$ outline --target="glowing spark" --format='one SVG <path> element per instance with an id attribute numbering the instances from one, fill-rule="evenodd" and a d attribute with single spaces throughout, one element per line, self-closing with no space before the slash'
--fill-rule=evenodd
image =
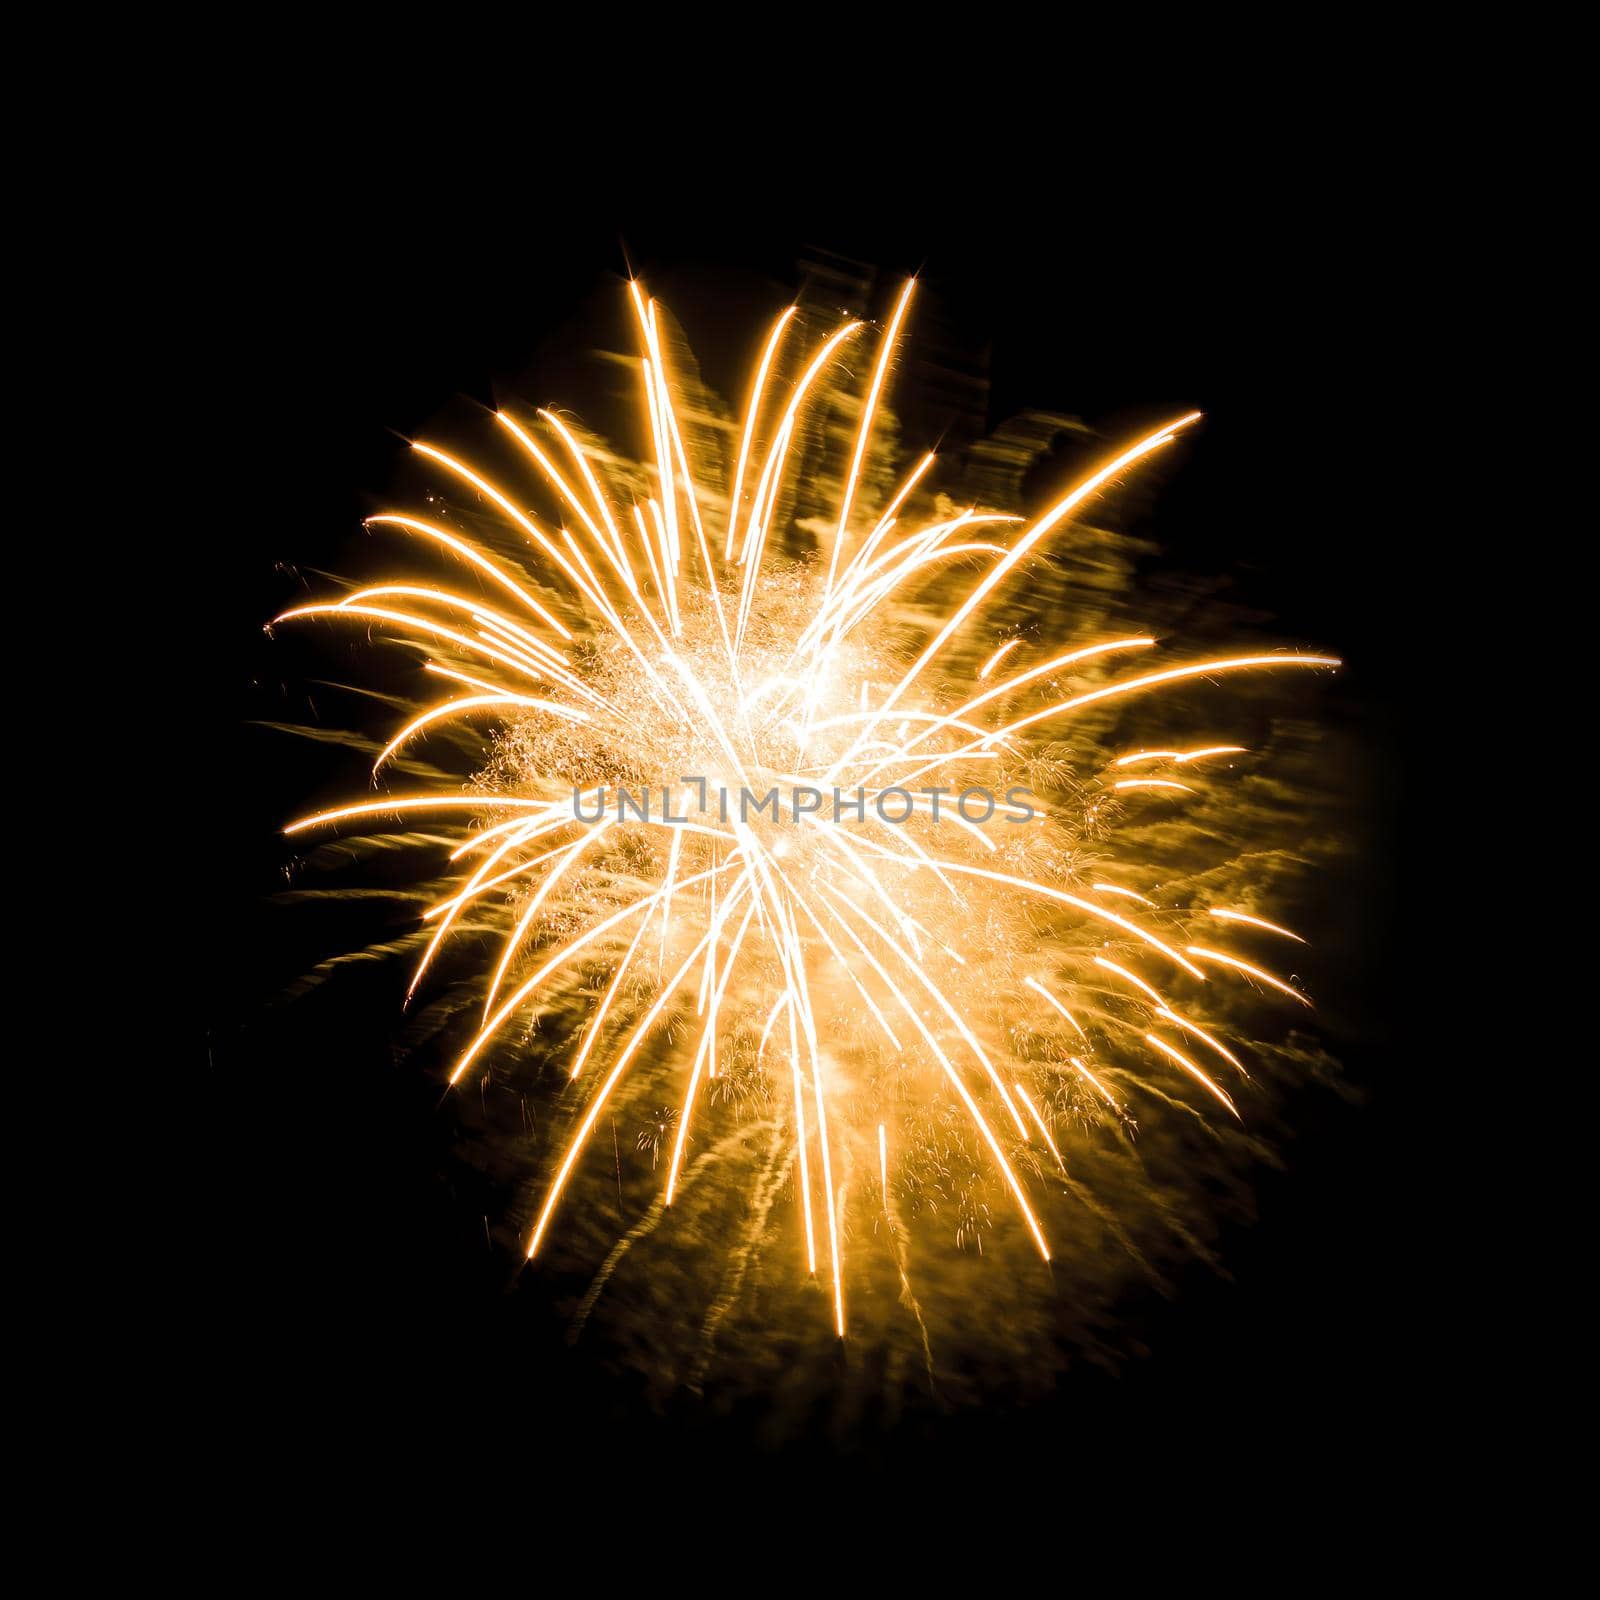
<path id="1" fill-rule="evenodd" d="M 916 280 L 910 279 L 905 285 L 881 344 L 879 357 L 868 396 L 864 405 L 854 453 L 846 483 L 830 560 L 829 572 L 824 592 L 824 605 L 832 593 L 838 558 L 843 543 L 865 453 L 870 439 L 879 397 L 893 352 L 898 331 L 913 292 Z"/>
<path id="2" fill-rule="evenodd" d="M 1112 764 L 1119 768 L 1151 761 L 1166 760 L 1181 764 L 1220 754 L 1244 753 L 1246 747 L 1228 746 L 1212 746 L 1186 752 L 1174 751 L 1148 751 L 1135 753 L 1121 757 Z"/>
<path id="3" fill-rule="evenodd" d="M 1116 1099 L 1094 1075 L 1080 1058 L 1072 1056 L 1071 1061 L 1076 1070 L 1101 1094 L 1114 1111 L 1119 1109 Z"/>
<path id="4" fill-rule="evenodd" d="M 1154 908 L 1155 902 L 1127 888 L 1103 882 L 1096 882 L 1091 887 L 1095 892 L 1115 894 L 1132 899 L 1148 907 Z"/>
<path id="5" fill-rule="evenodd" d="M 1066 1165 L 1043 1119 L 1023 1086 L 1019 1083 L 1013 1086 L 1025 1106 L 1061 1170 L 1066 1173 Z"/>
<path id="6" fill-rule="evenodd" d="M 1158 1015 L 1201 1040 L 1223 1059 L 1229 1062 L 1244 1076 L 1248 1078 L 1249 1074 L 1238 1058 L 1210 1033 L 1198 1024 L 1162 1005 L 1157 1011 Z"/>
<path id="7" fill-rule="evenodd" d="M 1250 976 L 1306 1006 L 1310 1007 L 1312 1003 L 1308 998 L 1280 979 L 1235 957 L 1191 945 L 1187 952 L 1201 960 L 1210 961 L 1229 966 Z"/>
<path id="8" fill-rule="evenodd" d="M 1141 978 L 1120 965 L 1103 957 L 1098 956 L 1094 958 L 1095 964 L 1125 980 L 1145 994 L 1159 1008 L 1165 1007 L 1166 1002 L 1159 992 Z"/>
<path id="9" fill-rule="evenodd" d="M 1071 1011 L 1058 1000 L 1034 978 L 1028 977 L 1024 979 L 1024 984 L 1043 997 L 1075 1030 L 1087 1043 L 1088 1036 Z"/>
<path id="10" fill-rule="evenodd" d="M 379 801 L 356 804 L 313 815 L 286 826 L 283 831 L 287 835 L 292 835 L 313 827 L 358 816 L 377 815 L 393 815 L 405 810 L 446 808 L 464 806 L 479 810 L 491 809 L 509 805 L 542 810 L 546 808 L 546 802 L 482 795 L 461 795 L 449 796 L 427 795 L 404 797 L 388 797 Z"/>
<path id="11" fill-rule="evenodd" d="M 900 697 L 965 620 L 1000 582 L 1044 537 L 1115 476 L 1143 456 L 1171 442 L 1179 430 L 1200 418 L 1198 411 L 1178 419 L 1142 439 L 1084 480 L 1045 514 L 975 588 L 913 664 L 881 709 L 886 712 L 898 703 Z"/>
<path id="12" fill-rule="evenodd" d="M 773 328 L 756 373 L 747 409 L 745 426 L 742 435 L 731 496 L 724 559 L 732 561 L 742 502 L 742 492 L 751 440 L 759 413 L 760 403 L 770 365 L 787 324 L 798 308 L 790 305 L 782 314 Z"/>
<path id="13" fill-rule="evenodd" d="M 1237 1109 L 1230 1097 L 1201 1069 L 1170 1044 L 1155 1034 L 1145 1034 L 1145 1040 L 1191 1076 L 1224 1105 L 1236 1117 L 1240 1117 Z"/>
<path id="14" fill-rule="evenodd" d="M 1012 638 L 1000 646 L 985 662 L 977 672 L 976 677 L 980 680 L 987 679 L 997 664 L 1012 650 L 1018 647 L 1023 641 L 1019 638 Z"/>
<path id="15" fill-rule="evenodd" d="M 1266 920 L 1235 911 L 1214 908 L 1210 908 L 1209 914 L 1217 918 L 1245 924 L 1262 929 L 1302 944 L 1307 943 L 1302 937 L 1285 928 Z"/>

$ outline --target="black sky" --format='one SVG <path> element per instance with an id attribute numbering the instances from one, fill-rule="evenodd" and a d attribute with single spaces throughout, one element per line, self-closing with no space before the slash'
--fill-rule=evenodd
<path id="1" fill-rule="evenodd" d="M 1361 728 L 1375 780 L 1348 891 L 1368 905 L 1363 948 L 1347 952 L 1342 1059 L 1365 1104 L 1325 1097 L 1310 1109 L 1284 1169 L 1260 1174 L 1259 1221 L 1225 1237 L 1226 1278 L 1197 1268 L 1176 1299 L 1129 1308 L 1144 1355 L 1115 1377 L 1085 1372 L 1033 1412 L 959 1418 L 941 1440 L 804 1440 L 787 1464 L 889 1465 L 912 1478 L 1003 1451 L 1048 1469 L 1062 1449 L 1203 1465 L 1208 1446 L 1300 1471 L 1384 1432 L 1403 1441 L 1413 1337 L 1407 1328 L 1403 1156 L 1405 1078 L 1390 975 L 1400 894 L 1398 722 L 1407 666 L 1394 636 L 1397 586 L 1382 579 L 1412 559 L 1385 514 L 1383 482 L 1359 475 L 1402 401 L 1369 363 L 1360 232 L 1330 225 L 1330 207 L 1268 193 L 1173 206 L 1160 194 L 1113 220 L 1066 223 L 1054 199 L 1071 174 L 1043 174 L 1012 199 L 972 196 L 960 214 L 878 220 L 767 217 L 756 227 L 575 208 L 550 216 L 508 200 L 493 223 L 389 190 L 271 191 L 231 208 L 194 298 L 206 335 L 188 403 L 230 409 L 215 468 L 229 508 L 203 517 L 190 579 L 213 602 L 209 694 L 223 798 L 202 870 L 219 937 L 195 995 L 197 1046 L 212 1080 L 249 1121 L 248 1157 L 218 1159 L 225 1233 L 262 1229 L 247 1256 L 231 1243 L 214 1256 L 229 1332 L 215 1355 L 220 1428 L 245 1435 L 272 1424 L 255 1385 L 297 1390 L 311 1428 L 364 1441 L 484 1438 L 587 1437 L 597 1458 L 639 1463 L 670 1451 L 720 1472 L 752 1455 L 748 1436 L 630 1414 L 616 1387 L 534 1343 L 476 1260 L 462 1205 L 436 1182 L 449 1117 L 352 1018 L 370 980 L 317 1014 L 336 1041 L 305 1052 L 308 1033 L 268 1004 L 305 953 L 263 900 L 281 881 L 276 827 L 297 780 L 296 758 L 242 723 L 301 702 L 260 626 L 298 582 L 277 564 L 338 570 L 374 497 L 393 481 L 405 437 L 451 407 L 513 391 L 633 265 L 671 302 L 716 376 L 740 370 L 754 326 L 795 291 L 799 263 L 821 249 L 895 274 L 915 269 L 951 338 L 988 354 L 991 426 L 1029 406 L 1077 414 L 1111 436 L 1173 409 L 1207 412 L 1192 450 L 1140 523 L 1185 571 L 1227 574 L 1237 597 L 1271 612 L 1283 633 L 1347 659 L 1334 714 Z"/>

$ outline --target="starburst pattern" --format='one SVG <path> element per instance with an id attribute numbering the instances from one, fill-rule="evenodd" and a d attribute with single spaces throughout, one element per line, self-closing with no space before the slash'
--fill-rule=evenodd
<path id="1" fill-rule="evenodd" d="M 907 283 L 879 333 L 849 320 L 791 358 L 804 321 L 787 309 L 766 338 L 727 462 L 712 461 L 667 359 L 660 306 L 632 285 L 648 461 L 636 470 L 554 411 L 495 417 L 527 473 L 510 483 L 424 441 L 415 451 L 523 546 L 524 562 L 495 553 L 438 510 L 370 518 L 455 566 L 458 578 L 385 581 L 281 616 L 361 625 L 418 648 L 449 692 L 400 726 L 373 766 L 378 782 L 420 741 L 455 726 L 488 724 L 487 753 L 466 789 L 381 794 L 304 817 L 286 831 L 371 828 L 398 816 L 452 824 L 453 886 L 423 914 L 424 947 L 409 992 L 421 992 L 447 943 L 490 936 L 473 1031 L 454 1057 L 452 1084 L 482 1073 L 543 1015 L 563 1019 L 575 1106 L 561 1157 L 545 1180 L 525 1249 L 537 1257 L 603 1116 L 631 1072 L 665 1070 L 676 1079 L 675 1103 L 645 1113 L 634 1140 L 660 1174 L 663 1207 L 679 1197 L 699 1127 L 719 1102 L 775 1131 L 772 1160 L 752 1167 L 752 1204 L 770 1210 L 776 1172 L 793 1176 L 795 1230 L 806 1270 L 827 1282 L 837 1334 L 846 1334 L 851 1209 L 895 1235 L 925 1216 L 943 1217 L 961 1249 L 983 1252 L 1003 1203 L 1045 1261 L 1050 1239 L 1030 1182 L 1071 1181 L 1073 1139 L 1103 1123 L 1131 1134 L 1135 1097 L 1238 1120 L 1245 1048 L 1204 1018 L 1211 986 L 1239 981 L 1297 1007 L 1310 1004 L 1253 946 L 1298 939 L 1277 922 L 1231 905 L 1171 906 L 1099 866 L 1083 844 L 1117 808 L 1185 805 L 1243 749 L 1214 739 L 1120 753 L 1092 783 L 1063 782 L 1046 739 L 1088 708 L 1257 671 L 1336 667 L 1333 657 L 1279 651 L 1152 663 L 1153 636 L 1109 637 L 1068 649 L 985 630 L 985 613 L 1084 509 L 1197 420 L 1182 415 L 1115 451 L 1032 522 L 931 496 L 932 455 L 885 487 L 866 470 L 915 285 Z M 811 419 L 842 397 L 853 410 L 835 506 L 813 558 L 794 560 L 784 539 Z M 738 795 L 819 794 L 816 809 L 748 815 Z M 603 806 L 618 789 L 677 800 L 648 812 Z M 989 798 L 985 815 L 957 797 L 977 789 Z"/>

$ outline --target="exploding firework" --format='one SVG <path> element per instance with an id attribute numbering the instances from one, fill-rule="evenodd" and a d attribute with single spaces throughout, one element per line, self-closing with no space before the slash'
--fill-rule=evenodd
<path id="1" fill-rule="evenodd" d="M 565 1079 L 563 1146 L 541 1179 L 523 1245 L 530 1260 L 545 1250 L 587 1158 L 621 1170 L 621 1149 L 646 1153 L 660 1192 L 649 1225 L 667 1220 L 701 1164 L 739 1162 L 746 1178 L 739 1283 L 756 1231 L 788 1227 L 796 1269 L 824 1286 L 837 1336 L 849 1329 L 853 1252 L 886 1249 L 917 1325 L 907 1240 L 929 1226 L 975 1254 L 1010 1229 L 1051 1260 L 1051 1202 L 1099 1208 L 1078 1163 L 1086 1139 L 1133 1139 L 1140 1103 L 1156 1114 L 1242 1122 L 1248 1051 L 1206 998 L 1233 983 L 1297 1009 L 1310 1003 L 1265 951 L 1302 942 L 1256 903 L 1165 902 L 1146 864 L 1098 849 L 1119 816 L 1218 798 L 1241 746 L 1210 736 L 1110 752 L 1098 772 L 1073 777 L 1061 762 L 1060 731 L 1088 713 L 1245 673 L 1336 667 L 1333 657 L 1282 651 L 1165 660 L 1145 632 L 1052 646 L 1043 630 L 996 630 L 994 608 L 1094 501 L 1197 421 L 1185 414 L 1116 449 L 1032 521 L 935 495 L 930 454 L 896 479 L 875 434 L 915 286 L 907 283 L 880 332 L 852 320 L 804 340 L 805 318 L 787 309 L 763 342 L 742 420 L 719 432 L 673 361 L 660 306 L 633 284 L 647 459 L 631 462 L 554 411 L 494 418 L 525 474 L 495 477 L 425 441 L 413 448 L 471 510 L 383 513 L 370 526 L 411 540 L 458 576 L 384 581 L 280 616 L 357 624 L 420 652 L 445 695 L 408 718 L 376 757 L 375 782 L 407 764 L 418 741 L 480 726 L 485 751 L 466 787 L 376 795 L 296 820 L 286 832 L 378 830 L 397 818 L 450 826 L 450 884 L 423 914 L 410 997 L 424 992 L 456 944 L 480 954 L 471 1031 L 456 1047 L 449 1082 L 467 1084 L 553 1019 Z M 797 478 L 820 458 L 818 416 L 848 410 L 828 514 L 799 523 Z M 672 1079 L 671 1103 L 641 1099 L 617 1136 L 617 1103 Z"/>

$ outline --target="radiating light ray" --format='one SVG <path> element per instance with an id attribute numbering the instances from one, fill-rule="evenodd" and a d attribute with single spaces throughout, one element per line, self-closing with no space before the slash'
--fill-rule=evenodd
<path id="1" fill-rule="evenodd" d="M 1101 956 L 1097 956 L 1093 959 L 1095 964 L 1119 977 L 1146 995 L 1158 1009 L 1165 1007 L 1167 1003 L 1165 998 L 1147 982 L 1121 965 Z"/>
<path id="2" fill-rule="evenodd" d="M 991 745 L 1046 720 L 1103 700 L 1171 683 L 1227 672 L 1280 666 L 1337 667 L 1342 664 L 1337 658 L 1328 657 L 1273 654 L 1203 662 L 1122 681 L 1060 701 L 997 729 L 977 744 Z M 966 753 L 977 745 L 970 744 L 931 760 L 911 776 L 918 776 L 937 767 L 941 762 Z M 972 709 L 970 704 L 963 711 Z"/>
<path id="3" fill-rule="evenodd" d="M 459 1080 L 506 1021 L 510 1019 L 541 983 L 600 936 L 642 910 L 647 910 L 659 901 L 665 891 L 657 891 L 631 903 L 571 940 L 519 987 L 485 1023 L 452 1070 L 449 1081 L 453 1084 Z M 728 862 L 679 885 L 685 888 L 690 882 L 703 880 L 729 868 Z M 705 947 L 703 942 L 697 949 L 697 953 Z"/>
<path id="4" fill-rule="evenodd" d="M 425 457 L 436 462 L 468 484 L 493 503 L 552 561 L 576 590 L 604 613 L 604 602 L 583 579 L 579 572 L 569 564 L 558 548 L 538 526 L 497 488 L 447 453 L 420 441 L 414 441 L 412 448 Z"/>
<path id="5" fill-rule="evenodd" d="M 538 619 L 569 643 L 573 637 L 572 633 L 497 565 L 469 543 L 421 519 L 393 513 L 381 513 L 365 519 L 368 526 L 394 526 L 438 542 L 480 570 L 522 604 Z"/>
<path id="6" fill-rule="evenodd" d="M 605 819 L 593 829 L 582 835 L 561 853 L 523 912 L 504 945 L 503 954 L 491 978 L 483 1009 L 484 1020 L 489 1017 L 506 972 L 545 901 L 579 857 L 601 839 L 610 825 L 610 819 Z"/>
<path id="7" fill-rule="evenodd" d="M 872 554 L 878 542 L 885 537 L 896 519 L 903 505 L 932 466 L 936 458 L 931 450 L 923 456 L 887 506 L 868 539 L 846 570 L 847 577 L 854 567 L 865 562 Z"/>
<path id="8" fill-rule="evenodd" d="M 982 1066 L 1016 1125 L 1020 1136 L 1025 1140 L 1028 1136 L 1026 1128 L 989 1054 L 960 1014 L 936 984 L 927 977 L 920 964 L 904 957 L 904 952 L 899 952 L 908 971 L 944 1014 Z M 837 890 L 824 889 L 829 896 L 842 902 L 852 910 L 878 934 L 885 946 L 895 950 L 895 943 L 886 930 L 848 896 Z"/>
<path id="9" fill-rule="evenodd" d="M 838 924 L 885 983 L 944 1070 L 948 1080 L 959 1095 L 997 1162 L 1029 1227 L 1041 1256 L 1048 1262 L 1050 1255 L 1045 1237 L 1003 1150 L 957 1071 L 909 1000 L 850 925 L 841 919 Z"/>
<path id="10" fill-rule="evenodd" d="M 504 833 L 530 827 L 527 817 L 514 817 L 466 836 L 465 840 L 450 853 L 449 859 L 452 864 L 471 854 L 475 853 L 491 840 L 499 837 Z M 546 808 L 550 808 L 551 803 L 545 802 Z"/>
<path id="11" fill-rule="evenodd" d="M 1162 1005 L 1156 1013 L 1174 1025 L 1198 1038 L 1223 1059 L 1227 1061 L 1248 1079 L 1249 1073 L 1237 1057 L 1210 1033 L 1198 1024 Z"/>
<path id="12" fill-rule="evenodd" d="M 996 665 L 1011 651 L 1019 646 L 1023 641 L 1019 638 L 1012 638 L 1001 645 L 984 663 L 979 669 L 976 675 L 977 679 L 983 680 L 989 677 Z"/>
<path id="13" fill-rule="evenodd" d="M 637 597 L 637 586 L 620 529 L 614 517 L 607 496 L 589 465 L 587 455 L 578 441 L 556 413 L 546 407 L 537 413 L 562 441 L 584 480 L 611 544 L 622 567 L 625 581 L 631 592 Z"/>
<path id="14" fill-rule="evenodd" d="M 1245 753 L 1245 747 L 1233 746 L 1211 746 L 1185 752 L 1164 750 L 1135 752 L 1117 759 L 1113 765 L 1119 768 L 1154 761 L 1170 761 L 1180 764 L 1221 754 Z"/>
<path id="15" fill-rule="evenodd" d="M 1066 1165 L 1047 1126 L 1023 1085 L 1019 1083 L 1014 1085 L 1017 1094 L 1046 1143 L 1062 1172 L 1066 1172 Z"/>
<path id="16" fill-rule="evenodd" d="M 1155 1034 L 1145 1034 L 1146 1042 L 1159 1051 L 1198 1082 L 1236 1117 L 1240 1115 L 1233 1101 L 1212 1078 L 1173 1046 Z"/>
<path id="17" fill-rule="evenodd" d="M 677 490 L 675 468 L 667 422 L 670 398 L 659 348 L 653 302 L 646 301 L 635 279 L 629 286 L 645 351 L 641 366 L 644 379 L 660 494 L 660 504 L 666 538 L 666 569 L 670 588 L 675 585 L 680 553 L 680 544 L 677 517 Z M 679 631 L 675 618 L 674 635 Z"/>
<path id="18" fill-rule="evenodd" d="M 1120 650 L 1152 647 L 1156 641 L 1145 636 L 1111 641 L 1074 650 L 1040 664 L 967 701 L 946 716 L 934 718 L 931 726 L 923 728 L 916 739 L 899 742 L 904 751 L 909 753 L 948 726 L 955 726 L 982 707 L 1064 667 Z M 988 746 L 998 743 L 1004 738 L 1004 733 L 986 732 L 979 735 L 976 743 Z M 835 764 L 834 773 L 845 769 L 860 746 L 859 741 Z M 942 754 L 918 769 L 919 773 L 933 768 L 951 756 Z M 867 720 L 872 727 L 881 717 L 881 713 Z M 953 754 L 961 754 L 974 747 L 970 745 Z"/>
<path id="19" fill-rule="evenodd" d="M 611 1072 L 595 1094 L 559 1168 L 538 1218 L 526 1252 L 529 1260 L 536 1256 L 549 1222 L 573 1168 L 601 1111 L 645 1035 L 676 993 L 681 980 L 711 941 L 714 933 L 708 932 L 700 941 L 633 1032 L 617 1057 Z"/>
<path id="20" fill-rule="evenodd" d="M 508 430 L 524 450 L 539 466 L 556 489 L 559 496 L 580 520 L 598 546 L 609 554 L 615 565 L 616 552 L 587 508 L 555 464 L 526 430 L 505 412 L 495 411 L 495 420 Z"/>
<path id="21" fill-rule="evenodd" d="M 800 1067 L 796 1008 L 792 999 L 792 991 L 785 989 L 790 1001 L 788 1008 L 788 1024 L 794 1100 L 795 1127 L 808 1271 L 814 1277 L 817 1269 L 816 1245 L 807 1154 L 807 1128 L 804 1107 L 803 1079 Z"/>
<path id="22" fill-rule="evenodd" d="M 735 641 L 736 649 L 742 649 L 761 564 L 767 524 L 779 493 L 790 442 L 798 413 L 813 384 L 841 343 L 856 332 L 861 323 L 852 321 L 837 330 L 823 345 L 802 378 L 785 413 L 763 474 L 740 559 L 747 571 L 742 587 L 739 619 Z"/>
<path id="23" fill-rule="evenodd" d="M 847 636 L 897 589 L 933 564 L 968 556 L 1000 553 L 1000 547 L 991 543 L 972 542 L 956 545 L 941 542 L 935 547 L 923 548 L 906 557 L 886 573 L 859 591 L 852 590 L 846 594 L 843 606 L 836 604 L 832 612 L 820 616 L 817 632 L 828 631 L 830 641 L 823 653 L 824 665 L 841 639 Z M 965 525 L 970 526 L 982 519 L 970 518 Z M 800 644 L 809 643 L 809 636 L 803 636 Z"/>
<path id="24" fill-rule="evenodd" d="M 567 826 L 570 819 L 560 816 L 546 822 L 522 824 L 484 860 L 459 893 L 428 908 L 422 915 L 425 923 L 441 916 L 449 917 L 475 898 L 529 871 L 560 854 L 569 845 L 562 845 L 532 858 L 520 861 L 492 877 L 486 876 L 496 864 L 512 851 Z"/>
<path id="25" fill-rule="evenodd" d="M 585 714 L 554 702 L 519 695 L 491 693 L 477 696 L 462 697 L 438 704 L 412 719 L 382 750 L 372 766 L 373 775 L 415 735 L 436 722 L 468 711 L 492 706 L 539 710 L 575 721 L 589 720 Z"/>
<path id="26" fill-rule="evenodd" d="M 757 1054 L 758 1060 L 764 1055 L 772 1031 L 778 1019 L 789 1003 L 789 996 L 786 989 L 774 1004 L 763 1027 L 758 1045 Z"/>
<path id="27" fill-rule="evenodd" d="M 446 640 L 471 654 L 476 654 L 510 667 L 519 674 L 539 682 L 545 681 L 549 673 L 527 659 L 493 646 L 482 640 L 474 640 L 458 631 L 433 623 L 409 613 L 397 612 L 387 608 L 330 604 L 296 607 L 273 618 L 274 624 L 306 617 L 323 616 L 330 618 L 362 618 L 392 622 Z"/>
<path id="28" fill-rule="evenodd" d="M 539 865 L 545 859 L 543 855 L 517 864 L 503 873 L 490 877 L 493 867 L 514 849 L 564 825 L 565 819 L 556 819 L 555 823 L 531 823 L 514 830 L 476 869 L 458 894 L 424 913 L 423 924 L 437 916 L 442 916 L 414 971 L 406 991 L 406 1004 L 411 1001 L 433 961 L 467 905 L 481 894 Z"/>
<path id="29" fill-rule="evenodd" d="M 967 618 L 1033 548 L 1081 504 L 1138 459 L 1172 441 L 1178 431 L 1200 418 L 1198 411 L 1175 420 L 1142 439 L 1091 474 L 1046 512 L 977 586 L 943 626 L 893 690 L 882 709 L 886 712 L 898 704 L 899 698 Z"/>
<path id="30" fill-rule="evenodd" d="M 1090 886 L 1096 893 L 1109 893 L 1132 899 L 1143 905 L 1152 909 L 1156 909 L 1156 903 L 1132 890 L 1124 887 L 1104 882 L 1096 882 Z"/>
<path id="31" fill-rule="evenodd" d="M 1214 917 L 1255 927 L 1303 944 L 1308 942 L 1288 929 L 1260 918 L 1235 911 L 1213 908 L 1209 908 L 1209 914 Z"/>
<path id="32" fill-rule="evenodd" d="M 937 870 L 985 878 L 1070 906 L 1131 935 L 1162 954 L 1196 978 L 1204 981 L 1205 974 L 1176 950 L 1153 934 L 1130 921 L 1069 893 L 1038 882 L 986 869 L 973 864 L 941 860 L 929 864 Z M 924 863 L 898 857 L 867 840 L 861 840 L 865 848 L 907 864 L 920 866 Z"/>
<path id="33" fill-rule="evenodd" d="M 569 1071 L 570 1078 L 575 1079 L 581 1075 L 585 1062 L 601 1035 L 635 955 L 651 923 L 652 916 L 647 914 L 640 922 L 622 958 L 617 963 L 606 991 L 583 1037 L 582 1043 Z M 664 909 L 671 901 L 662 903 Z"/>
<path id="34" fill-rule="evenodd" d="M 1089 1069 L 1080 1057 L 1071 1057 L 1072 1064 L 1079 1073 L 1106 1101 L 1115 1112 L 1120 1109 L 1114 1096 Z"/>
<path id="35" fill-rule="evenodd" d="M 786 327 L 799 308 L 791 305 L 780 316 L 774 326 L 764 350 L 754 379 L 746 411 L 746 419 L 737 456 L 735 474 L 730 499 L 724 559 L 731 562 L 733 557 L 742 502 L 742 492 L 751 443 L 758 417 L 769 369 Z"/>
<path id="36" fill-rule="evenodd" d="M 354 804 L 315 814 L 285 826 L 283 833 L 292 835 L 308 829 L 359 816 L 395 815 L 403 811 L 463 807 L 479 810 L 499 809 L 508 806 L 536 809 L 546 809 L 548 802 L 508 796 L 480 794 L 476 795 L 429 795 L 400 797 L 390 796 L 374 801 Z"/>
<path id="37" fill-rule="evenodd" d="M 901 324 L 915 286 L 915 278 L 907 280 L 883 337 L 870 388 L 862 409 L 862 415 L 843 495 L 824 588 L 824 607 L 833 591 L 839 556 L 843 546 L 863 460 L 870 440 L 878 402 Z"/>
<path id="38" fill-rule="evenodd" d="M 504 695 L 512 693 L 500 686 L 486 680 L 431 660 L 423 662 L 424 670 L 434 675 L 444 677 L 478 690 L 487 695 Z"/>
<path id="39" fill-rule="evenodd" d="M 1074 1028 L 1074 1029 L 1087 1043 L 1088 1035 L 1071 1011 L 1065 1006 L 1036 979 L 1030 976 L 1023 979 L 1024 985 L 1035 991 Z"/>
<path id="40" fill-rule="evenodd" d="M 647 503 L 657 540 L 662 588 L 672 637 L 678 638 L 682 631 L 678 589 L 679 555 L 676 516 L 676 483 L 669 447 L 665 444 L 662 407 L 652 362 L 646 357 L 640 365 L 646 389 L 646 407 L 657 456 L 657 474 L 661 489 L 660 500 L 652 497 Z"/>
<path id="41" fill-rule="evenodd" d="M 1188 946 L 1188 952 L 1200 960 L 1218 963 L 1242 972 L 1308 1007 L 1312 1006 L 1311 1000 L 1282 980 L 1238 958 L 1197 946 Z"/>
<path id="42" fill-rule="evenodd" d="M 1050 706 L 1006 726 L 990 738 L 1011 734 L 1045 719 L 1109 698 L 1165 684 L 1232 671 L 1285 666 L 1316 667 L 1337 667 L 1342 663 L 1334 657 L 1268 654 L 1217 660 L 1194 664 L 1115 683 L 1098 690 L 1087 692 Z"/>
<path id="43" fill-rule="evenodd" d="M 702 1033 L 680 1115 L 666 1189 L 665 1202 L 670 1207 L 675 1193 L 701 1070 L 714 1044 L 718 1011 L 736 963 L 737 955 L 757 906 L 752 901 L 733 940 L 728 960 L 724 967 L 711 1002 L 709 1015 Z M 708 949 L 714 952 L 715 942 Z"/>

